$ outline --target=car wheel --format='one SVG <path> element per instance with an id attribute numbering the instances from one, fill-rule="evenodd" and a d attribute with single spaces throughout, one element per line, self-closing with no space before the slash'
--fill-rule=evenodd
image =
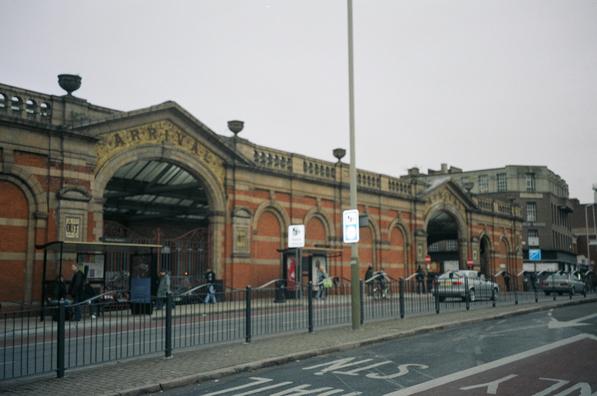
<path id="1" fill-rule="evenodd" d="M 473 289 L 472 288 L 469 292 L 469 296 L 470 302 L 472 302 L 476 301 L 475 290 Z"/>
<path id="2" fill-rule="evenodd" d="M 562 292 L 558 292 L 558 294 L 560 297 L 563 293 Z"/>
<path id="3" fill-rule="evenodd" d="M 444 302 L 445 301 L 445 297 L 441 296 L 440 295 L 439 300 L 440 302 Z"/>
<path id="4" fill-rule="evenodd" d="M 546 296 L 549 296 L 550 294 L 550 292 L 546 292 L 548 291 L 544 292 Z"/>

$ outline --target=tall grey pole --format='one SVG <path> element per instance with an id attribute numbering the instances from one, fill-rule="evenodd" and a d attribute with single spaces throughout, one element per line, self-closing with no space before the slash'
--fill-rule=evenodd
<path id="1" fill-rule="evenodd" d="M 350 145 L 350 209 L 358 209 L 357 204 L 357 178 L 356 171 L 355 138 L 354 93 L 354 77 L 353 54 L 353 13 L 352 0 L 347 0 L 348 30 L 348 60 L 349 68 L 348 72 L 349 82 L 349 117 Z M 358 247 L 358 243 L 351 244 L 351 301 L 352 325 L 353 330 L 359 329 L 361 325 L 359 282 L 359 270 Z"/>
<path id="2" fill-rule="evenodd" d="M 585 207 L 585 224 L 586 238 L 587 254 L 587 258 L 588 264 L 590 267 L 591 263 L 590 251 L 589 238 L 588 217 L 587 212 L 588 204 L 586 204 Z"/>

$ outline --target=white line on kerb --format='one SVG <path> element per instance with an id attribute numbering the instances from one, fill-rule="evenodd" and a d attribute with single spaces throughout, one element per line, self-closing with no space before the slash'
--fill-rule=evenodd
<path id="1" fill-rule="evenodd" d="M 441 377 L 400 390 L 385 394 L 384 396 L 406 396 L 431 389 L 443 385 L 477 374 L 538 354 L 585 339 L 592 339 L 597 341 L 597 336 L 589 334 L 580 334 L 575 336 L 548 344 L 523 352 L 509 356 L 468 369 Z"/>

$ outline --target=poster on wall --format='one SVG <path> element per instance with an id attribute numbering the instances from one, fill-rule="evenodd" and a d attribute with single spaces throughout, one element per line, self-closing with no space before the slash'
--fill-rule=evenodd
<path id="1" fill-rule="evenodd" d="M 297 274 L 296 257 L 293 255 L 287 255 L 286 260 L 286 286 L 288 290 L 296 290 Z"/>
<path id="2" fill-rule="evenodd" d="M 151 255 L 132 255 L 131 258 L 130 298 L 132 303 L 151 303 Z"/>
<path id="3" fill-rule="evenodd" d="M 91 281 L 104 281 L 104 255 L 100 253 L 91 254 L 83 253 L 79 253 L 77 256 L 77 263 L 88 268 L 87 279 Z"/>

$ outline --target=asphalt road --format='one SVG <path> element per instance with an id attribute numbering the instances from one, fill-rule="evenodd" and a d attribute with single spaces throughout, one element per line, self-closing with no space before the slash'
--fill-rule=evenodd
<path id="1" fill-rule="evenodd" d="M 277 395 L 419 395 L 535 395 L 539 396 L 572 395 L 591 396 L 597 393 L 597 303 L 590 303 L 534 313 L 405 338 L 274 367 L 237 375 L 210 382 L 164 392 L 168 395 Z"/>

